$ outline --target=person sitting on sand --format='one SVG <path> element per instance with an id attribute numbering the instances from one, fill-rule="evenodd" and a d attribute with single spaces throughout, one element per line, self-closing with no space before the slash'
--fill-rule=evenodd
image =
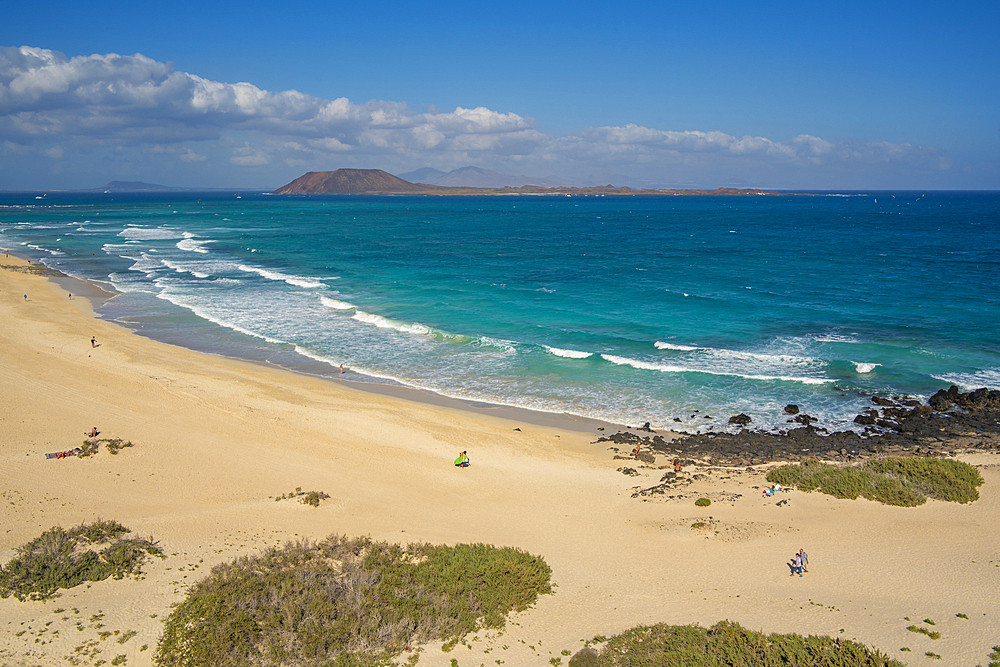
<path id="1" fill-rule="evenodd" d="M 95 426 L 89 433 L 85 433 L 85 435 L 92 438 L 97 436 L 98 434 L 99 436 L 99 431 L 98 431 Z"/>
<path id="2" fill-rule="evenodd" d="M 468 467 L 470 464 L 466 451 L 462 451 L 458 458 L 455 461 L 455 467 Z"/>

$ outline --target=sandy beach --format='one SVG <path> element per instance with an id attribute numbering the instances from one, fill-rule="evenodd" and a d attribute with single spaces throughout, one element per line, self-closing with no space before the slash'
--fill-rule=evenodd
<path id="1" fill-rule="evenodd" d="M 674 497 L 632 498 L 634 491 L 658 484 L 669 461 L 662 457 L 652 466 L 616 458 L 596 430 L 572 430 L 363 391 L 331 381 L 160 344 L 97 317 L 78 288 L 30 272 L 24 259 L 0 258 L 0 564 L 14 556 L 14 549 L 56 524 L 66 528 L 99 518 L 113 519 L 158 542 L 169 557 L 149 563 L 141 580 L 112 580 L 76 587 L 45 603 L 0 599 L 0 665 L 64 665 L 72 655 L 83 665 L 125 654 L 129 666 L 150 665 L 163 622 L 190 583 L 206 575 L 213 565 L 287 541 L 339 533 L 397 542 L 479 542 L 518 547 L 544 557 L 553 570 L 555 592 L 524 613 L 513 615 L 504 633 L 483 633 L 446 654 L 438 644 L 424 647 L 418 665 L 545 665 L 565 650 L 574 653 L 594 634 L 612 635 L 640 623 L 711 624 L 727 618 L 759 631 L 840 636 L 862 642 L 910 665 L 985 665 L 991 647 L 1000 643 L 1000 466 L 1000 459 L 990 454 L 962 456 L 985 477 L 980 501 L 967 505 L 931 501 L 919 508 L 900 508 L 793 491 L 776 498 L 761 497 L 767 466 L 731 469 L 687 466 L 681 474 L 693 480 Z M 131 440 L 135 447 L 85 458 L 46 459 L 45 454 L 74 448 L 95 426 L 103 436 Z M 275 498 L 298 488 L 330 494 L 317 508 Z M 786 562 L 801 547 L 811 556 L 808 574 L 791 578 Z M 940 640 L 906 631 L 931 618 Z M 459 470 L 451 462 L 466 449 L 473 465 Z M 700 495 L 714 500 L 707 509 L 693 505 Z"/>

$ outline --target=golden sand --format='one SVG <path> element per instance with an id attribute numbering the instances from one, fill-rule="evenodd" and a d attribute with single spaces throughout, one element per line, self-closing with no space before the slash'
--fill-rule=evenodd
<path id="1" fill-rule="evenodd" d="M 367 392 L 328 381 L 157 343 L 94 316 L 90 303 L 45 276 L 22 272 L 24 260 L 0 259 L 0 564 L 10 559 L 16 548 L 51 527 L 111 518 L 158 542 L 169 557 L 146 564 L 144 578 L 81 585 L 45 603 L 0 599 L 0 665 L 66 665 L 70 655 L 87 664 L 125 654 L 129 667 L 150 665 L 163 622 L 191 584 L 220 562 L 299 538 L 319 539 L 334 533 L 400 542 L 481 542 L 518 547 L 544 557 L 554 570 L 555 593 L 512 619 L 504 633 L 481 634 L 447 654 L 437 644 L 425 647 L 418 664 L 430 667 L 449 665 L 544 665 L 597 634 L 612 635 L 640 623 L 710 624 L 729 618 L 757 631 L 836 635 L 871 645 L 908 664 L 985 665 L 991 646 L 1000 644 L 1000 461 L 988 455 L 963 459 L 983 467 L 982 499 L 968 506 L 932 501 L 919 508 L 897 508 L 792 491 L 777 498 L 761 497 L 766 465 L 752 471 L 688 467 L 682 475 L 696 477 L 680 499 L 634 499 L 633 490 L 657 484 L 665 470 L 617 459 L 595 433 L 535 425 Z M 93 426 L 104 436 L 131 440 L 135 447 L 85 458 L 46 459 L 44 454 L 78 447 Z M 318 508 L 275 498 L 298 488 L 330 494 Z M 801 547 L 811 555 L 808 574 L 792 578 L 785 563 Z M 937 640 L 905 630 L 929 617 L 943 637 Z M 451 463 L 467 449 L 473 465 L 460 470 Z M 692 504 L 699 495 L 715 499 L 707 509 Z M 619 473 L 624 464 L 637 470 L 638 477 Z"/>

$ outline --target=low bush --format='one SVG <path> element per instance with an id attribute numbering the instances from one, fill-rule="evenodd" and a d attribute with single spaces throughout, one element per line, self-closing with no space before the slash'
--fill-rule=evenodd
<path id="1" fill-rule="evenodd" d="M 892 659 L 876 650 L 855 642 L 831 637 L 771 634 L 750 631 L 733 622 L 721 621 L 708 630 L 697 626 L 672 626 L 664 624 L 637 627 L 611 638 L 597 655 L 590 654 L 579 664 L 591 667 L 642 667 L 654 665 L 683 665 L 687 667 L 710 667 L 764 665 L 778 665 L 820 667 L 904 667 L 903 663 Z M 574 656 L 569 667 L 577 667 Z"/>
<path id="2" fill-rule="evenodd" d="M 711 505 L 711 500 L 707 498 L 703 497 L 695 500 L 695 505 L 701 507 L 706 507 Z"/>
<path id="3" fill-rule="evenodd" d="M 916 633 L 924 634 L 934 640 L 939 639 L 941 636 L 940 632 L 928 630 L 929 629 L 913 625 L 912 625 L 905 628 L 909 631 Z"/>
<path id="4" fill-rule="evenodd" d="M 84 458 L 97 454 L 102 442 L 109 454 L 116 455 L 121 449 L 135 446 L 131 441 L 125 441 L 120 438 L 114 438 L 98 439 L 88 439 L 84 440 L 82 446 L 77 449 L 77 457 Z"/>
<path id="5" fill-rule="evenodd" d="M 330 496 L 324 492 L 312 491 L 307 493 L 300 499 L 300 503 L 310 505 L 314 507 L 318 507 L 321 500 L 330 498 Z"/>
<path id="6" fill-rule="evenodd" d="M 150 540 L 138 538 L 121 538 L 131 530 L 114 521 L 100 520 L 68 530 L 57 526 L 52 528 L 30 542 L 16 549 L 16 557 L 0 569 L 0 597 L 6 598 L 12 595 L 22 601 L 29 599 L 38 600 L 52 597 L 58 589 L 72 588 L 86 581 L 98 581 L 113 577 L 120 579 L 128 575 L 138 575 L 147 555 L 162 555 L 162 551 Z"/>
<path id="7" fill-rule="evenodd" d="M 890 458 L 870 461 L 865 466 L 873 472 L 907 480 L 927 497 L 964 504 L 978 500 L 979 496 L 978 487 L 985 482 L 977 469 L 963 462 L 950 459 L 913 457 L 911 458 Z"/>
<path id="8" fill-rule="evenodd" d="M 390 663 L 408 644 L 443 639 L 458 639 L 479 628 L 503 628 L 508 612 L 528 608 L 540 594 L 550 593 L 550 568 L 542 559 L 513 548 L 498 548 L 481 544 L 446 546 L 414 544 L 404 547 L 362 538 L 350 539 L 332 535 L 321 543 L 299 542 L 214 567 L 209 577 L 192 586 L 187 597 L 169 616 L 153 662 L 160 667 L 207 665 L 381 665 Z"/>
<path id="9" fill-rule="evenodd" d="M 294 498 L 299 498 L 300 503 L 310 505 L 317 508 L 322 500 L 330 498 L 330 496 L 324 492 L 318 491 L 303 492 L 301 487 L 296 487 L 295 491 L 286 493 L 276 497 L 274 501 L 279 501 Z"/>
<path id="10" fill-rule="evenodd" d="M 912 507 L 925 503 L 928 498 L 963 503 L 975 501 L 980 497 L 977 489 L 983 482 L 983 478 L 975 468 L 962 462 L 948 459 L 914 458 L 889 458 L 869 461 L 860 466 L 838 466 L 820 463 L 814 459 L 801 464 L 781 466 L 769 472 L 766 479 L 770 482 L 796 487 L 804 491 L 816 490 L 843 499 L 865 498 L 893 506 Z"/>

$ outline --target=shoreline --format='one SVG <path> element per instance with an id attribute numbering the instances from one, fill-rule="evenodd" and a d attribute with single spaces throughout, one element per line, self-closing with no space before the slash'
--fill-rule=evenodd
<path id="1" fill-rule="evenodd" d="M 634 432 L 636 427 L 565 413 L 556 413 L 454 397 L 392 381 L 346 379 L 338 376 L 332 366 L 328 373 L 305 370 L 310 361 L 304 359 L 301 367 L 271 363 L 267 361 L 219 353 L 147 335 L 140 328 L 123 321 L 105 317 L 99 311 L 100 307 L 120 293 L 94 281 L 66 274 L 41 264 L 43 270 L 36 273 L 64 287 L 69 294 L 88 298 L 96 317 L 126 329 L 147 339 L 204 354 L 210 354 L 233 360 L 256 364 L 341 384 L 363 391 L 459 410 L 537 425 L 598 434 L 615 429 Z M 26 262 L 39 262 L 15 253 L 11 253 L 16 259 Z M 357 371 L 345 368 L 351 375 L 364 378 L 370 377 Z M 326 368 L 326 364 L 316 362 L 317 368 Z"/>
<path id="2" fill-rule="evenodd" d="M 663 469 L 622 460 L 588 433 L 531 424 L 342 387 L 326 380 L 159 343 L 96 316 L 87 303 L 43 277 L 0 268 L 0 485 L 5 521 L 0 530 L 0 563 L 6 563 L 16 548 L 56 525 L 68 527 L 100 518 L 116 520 L 162 546 L 168 558 L 148 563 L 141 578 L 104 581 L 63 591 L 58 599 L 34 603 L 0 598 L 0 662 L 14 666 L 62 664 L 87 642 L 106 661 L 125 654 L 128 666 L 149 667 L 164 620 L 189 586 L 218 564 L 289 541 L 322 539 L 333 533 L 397 542 L 482 543 L 517 547 L 543 557 L 552 568 L 556 592 L 511 619 L 503 633 L 480 633 L 458 648 L 461 662 L 543 667 L 595 634 L 612 635 L 644 622 L 711 625 L 726 618 L 765 632 L 831 635 L 864 643 L 912 664 L 931 664 L 922 653 L 940 653 L 939 667 L 985 663 L 1000 631 L 994 596 L 1000 582 L 995 546 L 1000 542 L 1000 461 L 991 453 L 963 453 L 985 477 L 980 500 L 968 505 L 931 501 L 918 508 L 898 508 L 795 491 L 782 495 L 783 506 L 759 493 L 769 464 L 732 468 L 699 464 L 685 465 L 683 493 L 636 500 L 632 494 L 662 478 Z M 86 458 L 46 459 L 44 455 L 76 446 L 95 425 L 104 437 L 128 438 L 135 446 Z M 296 488 L 330 494 L 317 509 L 278 497 Z M 790 578 L 784 561 L 801 547 L 810 553 L 809 575 Z M 428 644 L 420 655 L 420 666 L 447 667 L 455 655 Z M 935 619 L 940 641 L 907 631 L 908 619 Z M 460 470 L 451 462 L 467 449 L 473 465 Z M 695 507 L 698 496 L 712 499 L 710 508 Z"/>

